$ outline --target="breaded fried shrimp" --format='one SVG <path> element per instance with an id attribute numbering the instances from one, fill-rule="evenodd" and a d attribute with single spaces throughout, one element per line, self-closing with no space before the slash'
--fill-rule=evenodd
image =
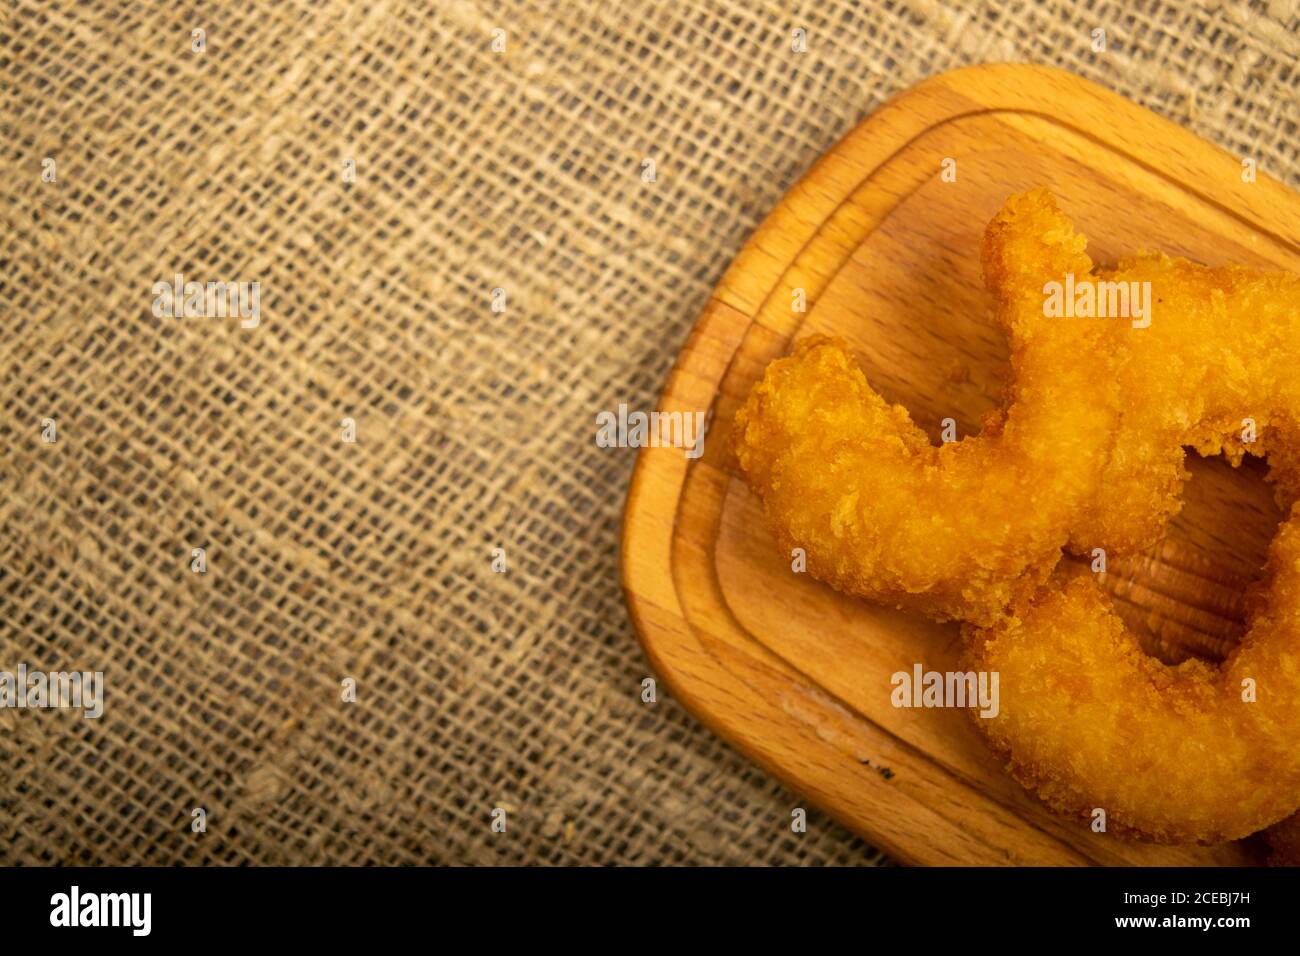
<path id="1" fill-rule="evenodd" d="M 1112 381 L 1079 354 L 1101 354 L 1102 327 L 1083 323 L 1048 325 L 1042 317 L 1042 274 L 1090 271 L 1082 240 L 1044 191 L 1011 200 L 987 231 L 984 268 L 1013 348 L 1014 393 L 1004 415 L 988 420 L 981 435 L 934 447 L 901 406 L 890 405 L 872 388 L 842 342 L 816 337 L 799 342 L 791 356 L 772 363 L 737 416 L 737 453 L 742 473 L 760 497 L 783 548 L 803 547 L 811 574 L 846 592 L 943 618 L 990 622 L 1013 597 L 1042 580 L 1057 562 L 1072 521 L 1093 493 L 1115 429 L 1116 400 L 1106 393 Z"/>

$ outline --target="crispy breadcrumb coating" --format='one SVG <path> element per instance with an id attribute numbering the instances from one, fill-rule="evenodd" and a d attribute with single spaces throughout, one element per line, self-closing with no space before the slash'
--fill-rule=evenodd
<path id="1" fill-rule="evenodd" d="M 817 336 L 798 343 L 789 357 L 772 362 L 736 417 L 736 450 L 741 472 L 759 497 L 782 548 L 804 548 L 810 574 L 845 592 L 945 619 L 968 621 L 967 668 L 1000 673 L 1001 701 L 996 718 L 975 718 L 995 749 L 1008 756 L 1012 773 L 1057 810 L 1089 819 L 1104 809 L 1109 829 L 1165 842 L 1214 842 L 1242 837 L 1291 816 L 1300 798 L 1300 515 L 1290 506 L 1300 498 L 1300 276 L 1228 266 L 1211 268 L 1149 252 L 1123 261 L 1113 270 L 1094 273 L 1081 237 L 1045 190 L 1012 197 L 987 229 L 983 253 L 985 280 L 1012 348 L 1013 382 L 1003 411 L 987 418 L 979 435 L 935 448 L 902 407 L 888 404 L 873 388 L 842 342 Z M 1240 463 L 1243 453 L 1268 454 L 1279 500 L 1291 513 L 1270 550 L 1268 591 L 1255 603 L 1250 629 L 1240 646 L 1218 667 L 1194 659 L 1170 668 L 1142 652 L 1091 577 L 1050 576 L 1065 546 L 1085 556 L 1097 547 L 1119 555 L 1152 545 L 1179 508 L 1186 446 Z M 1143 319 L 1048 316 L 1043 308 L 1049 283 L 1108 282 L 1151 293 Z M 1295 859 L 1300 824 L 1291 819 L 1269 832 L 1278 860 Z"/>
<path id="2" fill-rule="evenodd" d="M 1042 274 L 1090 271 L 1083 240 L 1043 190 L 1010 202 L 987 231 L 985 272 L 1013 349 L 1014 393 L 1005 414 L 989 418 L 979 436 L 934 447 L 901 406 L 889 404 L 872 388 L 842 342 L 815 336 L 799 343 L 791 356 L 772 362 L 737 416 L 737 453 L 741 471 L 760 498 L 783 549 L 804 548 L 810 574 L 846 592 L 943 618 L 990 622 L 1012 598 L 1044 579 L 1058 560 L 1071 523 L 1094 493 L 1116 424 L 1117 399 L 1112 380 L 1078 357 L 1097 353 L 1105 331 L 1100 323 L 1049 323 L 1042 317 Z"/>
<path id="3" fill-rule="evenodd" d="M 810 574 L 848 593 L 945 619 L 991 624 L 1007 606 L 1047 578 L 1065 546 L 1084 556 L 1099 547 L 1114 555 L 1138 551 L 1155 542 L 1179 507 L 1186 444 L 1205 454 L 1225 453 L 1233 462 L 1285 439 L 1300 403 L 1300 277 L 1231 267 L 1210 268 L 1152 253 L 1125 261 L 1116 270 L 1094 274 L 1082 237 L 1044 189 L 1011 197 L 986 230 L 983 252 L 984 276 L 1012 349 L 1013 379 L 1004 411 L 987 417 L 980 434 L 934 448 L 903 407 L 889 404 L 873 389 L 842 341 L 811 336 L 769 367 L 737 414 L 736 449 L 740 470 L 760 498 L 783 551 L 804 548 Z M 1045 285 L 1070 275 L 1078 282 L 1150 283 L 1150 324 L 1140 329 L 1124 318 L 1046 318 Z"/>
<path id="4" fill-rule="evenodd" d="M 1110 325 L 1110 372 L 1119 384 L 1120 420 L 1098 490 L 1084 516 L 1072 526 L 1072 545 L 1079 553 L 1097 545 L 1122 554 L 1151 546 L 1181 507 L 1181 487 L 1187 476 L 1184 445 L 1208 456 L 1222 452 L 1236 466 L 1245 451 L 1259 456 L 1276 447 L 1285 452 L 1294 446 L 1294 425 L 1300 413 L 1300 275 L 1249 270 L 1238 266 L 1206 267 L 1156 253 L 1125 260 L 1100 278 L 1129 283 L 1150 283 L 1153 313 L 1150 327 L 1139 330 L 1118 322 Z M 1278 455 L 1292 468 L 1291 455 Z M 1283 499 L 1290 499 L 1294 491 L 1284 488 Z"/>
<path id="5" fill-rule="evenodd" d="M 1143 653 L 1091 576 L 1074 577 L 991 628 L 973 630 L 962 666 L 1000 674 L 1000 707 L 995 718 L 973 718 L 997 751 L 1007 756 L 1011 773 L 1057 811 L 1090 819 L 1096 808 L 1105 810 L 1108 830 L 1136 831 L 1158 842 L 1215 842 L 1241 838 L 1289 816 L 1300 803 L 1300 752 L 1295 736 L 1300 719 L 1300 524 L 1290 520 L 1270 548 L 1271 592 L 1239 646 L 1217 667 L 1195 658 L 1171 667 Z"/>

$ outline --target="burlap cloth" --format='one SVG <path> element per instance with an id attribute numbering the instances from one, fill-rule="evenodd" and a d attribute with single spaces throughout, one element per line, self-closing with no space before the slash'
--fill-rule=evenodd
<path id="1" fill-rule="evenodd" d="M 670 697 L 642 704 L 643 659 L 624 611 L 617 576 L 618 527 L 634 451 L 596 448 L 594 414 L 622 403 L 648 410 L 711 287 L 757 222 L 816 156 L 887 97 L 940 70 L 993 59 L 1052 62 L 1098 80 L 1296 183 L 1296 4 L 1175 5 L 1110 3 L 945 7 L 933 3 L 399 2 L 174 3 L 7 2 L 0 39 L 3 342 L 0 346 L 0 665 L 105 671 L 106 712 L 97 722 L 66 711 L 0 710 L 0 861 L 7 863 L 863 863 L 881 856 L 816 813 L 803 836 L 790 833 L 790 810 L 801 802 L 697 725 Z M 259 281 L 261 324 L 247 330 L 234 318 L 157 318 L 151 288 L 178 273 L 198 281 Z M 1090 50 L 1092 28 L 1107 30 L 1107 53 Z M 495 807 L 507 809 L 506 834 L 489 829 Z M 192 548 L 206 549 L 207 573 L 191 571 Z M 807 30 L 807 53 L 791 52 L 793 29 Z M 355 678 L 357 702 L 342 702 L 341 681 Z M 508 571 L 492 571 L 492 549 L 504 549 Z M 207 832 L 192 832 L 194 808 L 206 811 Z M 492 311 L 492 289 L 506 289 L 505 312 Z M 356 442 L 342 440 L 342 419 L 356 421 Z"/>

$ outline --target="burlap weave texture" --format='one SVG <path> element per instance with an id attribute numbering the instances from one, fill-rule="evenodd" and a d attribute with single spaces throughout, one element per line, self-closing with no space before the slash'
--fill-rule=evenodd
<path id="1" fill-rule="evenodd" d="M 596 448 L 594 414 L 622 403 L 648 410 L 711 287 L 762 216 L 820 153 L 886 98 L 932 73 L 978 61 L 1026 60 L 1066 66 L 1178 121 L 1294 186 L 1297 181 L 1297 12 L 1294 2 L 1213 5 L 1097 3 L 950 7 L 932 3 L 406 2 L 15 2 L 0 23 L 0 320 L 0 665 L 104 671 L 105 716 L 0 709 L 0 863 L 860 863 L 880 855 L 815 813 L 806 835 L 789 832 L 797 799 L 712 737 L 670 699 L 642 704 L 639 681 L 649 673 L 623 610 L 617 575 L 618 527 L 633 451 Z M 179 274 L 196 281 L 259 282 L 261 319 L 157 317 L 152 286 Z M 506 834 L 489 830 L 492 808 L 508 810 Z M 357 703 L 342 702 L 340 681 L 356 679 Z M 793 29 L 807 31 L 807 53 L 790 49 Z M 1092 52 L 1090 33 L 1107 30 L 1107 52 Z M 194 808 L 206 810 L 207 832 L 191 832 Z M 204 549 L 207 572 L 192 572 L 193 548 Z M 508 571 L 492 571 L 493 549 L 503 549 Z"/>

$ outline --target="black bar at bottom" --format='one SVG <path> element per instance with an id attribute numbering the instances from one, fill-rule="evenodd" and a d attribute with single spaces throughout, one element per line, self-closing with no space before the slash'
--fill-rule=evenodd
<path id="1" fill-rule="evenodd" d="M 877 932 L 899 932 L 926 944 L 948 939 L 981 945 L 1033 931 L 1051 939 L 1114 938 L 1183 940 L 1192 933 L 1230 945 L 1245 934 L 1294 935 L 1300 869 L 946 869 L 940 868 L 782 869 L 493 869 L 435 868 L 379 869 L 206 869 L 0 868 L 0 921 L 8 940 L 24 944 L 34 935 L 95 937 L 129 944 L 242 941 L 332 944 L 381 941 L 431 933 L 460 950 L 469 942 L 590 942 L 618 946 L 649 940 L 697 945 L 704 940 L 773 943 L 777 936 L 801 942 L 849 937 L 869 944 Z M 119 924 L 88 927 L 84 922 Z"/>

